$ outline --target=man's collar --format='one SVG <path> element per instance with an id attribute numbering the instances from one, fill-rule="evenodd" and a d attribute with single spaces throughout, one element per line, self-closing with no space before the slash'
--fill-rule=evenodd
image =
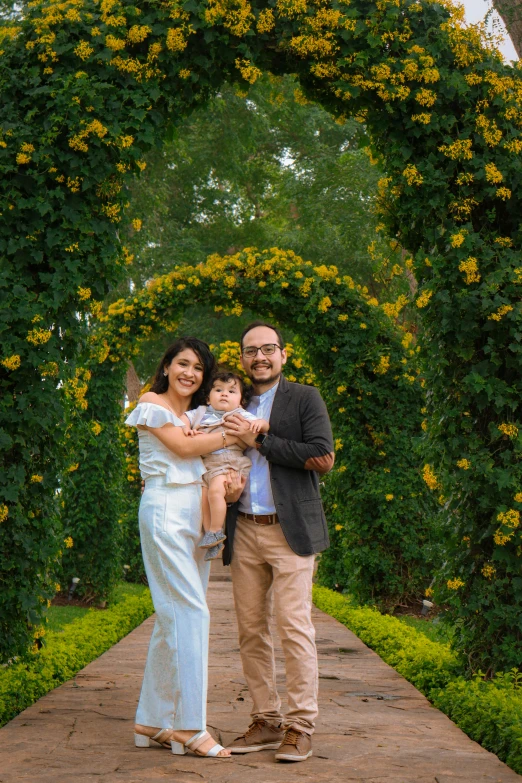
<path id="1" fill-rule="evenodd" d="M 275 395 L 280 385 L 282 379 L 281 375 L 277 383 L 269 389 L 261 394 L 252 395 L 260 399 L 262 398 L 266 399 L 271 397 Z"/>

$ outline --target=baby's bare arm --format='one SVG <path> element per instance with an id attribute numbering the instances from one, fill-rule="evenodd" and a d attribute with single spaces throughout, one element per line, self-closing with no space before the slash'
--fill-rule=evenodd
<path id="1" fill-rule="evenodd" d="M 184 423 L 183 432 L 185 436 L 190 436 L 190 437 L 194 436 L 195 432 L 192 428 L 191 425 L 190 421 L 187 415 L 183 413 L 180 417 L 181 421 Z"/>
<path id="2" fill-rule="evenodd" d="M 250 430 L 256 434 L 263 433 L 267 433 L 269 430 L 269 422 L 265 420 L 261 419 L 254 420 L 256 421 L 251 421 L 250 426 Z"/>

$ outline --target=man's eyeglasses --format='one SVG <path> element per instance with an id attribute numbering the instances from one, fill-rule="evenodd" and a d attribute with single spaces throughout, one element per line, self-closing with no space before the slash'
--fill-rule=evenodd
<path id="1" fill-rule="evenodd" d="M 244 357 L 249 358 L 255 358 L 259 350 L 263 355 L 268 356 L 273 355 L 276 351 L 278 349 L 282 350 L 278 344 L 265 344 L 260 347 L 248 346 L 242 349 L 242 353 Z"/>

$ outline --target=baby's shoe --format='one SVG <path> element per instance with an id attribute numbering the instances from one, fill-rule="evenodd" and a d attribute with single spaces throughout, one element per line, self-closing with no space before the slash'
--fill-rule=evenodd
<path id="1" fill-rule="evenodd" d="M 218 557 L 224 548 L 224 544 L 222 542 L 218 544 L 207 549 L 207 551 L 204 557 L 204 561 L 209 561 L 214 559 Z"/>
<path id="2" fill-rule="evenodd" d="M 222 531 L 214 532 L 207 531 L 204 535 L 200 543 L 199 542 L 199 547 L 203 548 L 207 548 L 214 547 L 218 544 L 222 542 L 226 539 L 226 535 Z"/>

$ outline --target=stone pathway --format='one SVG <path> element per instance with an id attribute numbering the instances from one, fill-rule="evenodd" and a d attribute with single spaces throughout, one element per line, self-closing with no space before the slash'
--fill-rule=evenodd
<path id="1" fill-rule="evenodd" d="M 90 781 L 136 783 L 167 781 L 174 783 L 299 783 L 329 781 L 376 783 L 514 783 L 522 781 L 514 772 L 467 737 L 417 691 L 337 621 L 314 610 L 320 669 L 320 716 L 314 740 L 314 757 L 302 764 L 274 763 L 272 750 L 233 758 L 225 761 L 173 755 L 158 746 L 148 750 L 134 748 L 132 738 L 133 720 L 153 619 L 147 621 L 67 683 L 47 695 L 0 730 L 0 783 L 27 781 L 31 783 L 83 783 Z M 224 744 L 246 729 L 249 721 L 249 698 L 240 665 L 230 583 L 217 572 L 208 592 L 212 616 L 209 703 L 209 725 Z M 278 650 L 278 678 L 284 695 L 283 657 Z"/>

